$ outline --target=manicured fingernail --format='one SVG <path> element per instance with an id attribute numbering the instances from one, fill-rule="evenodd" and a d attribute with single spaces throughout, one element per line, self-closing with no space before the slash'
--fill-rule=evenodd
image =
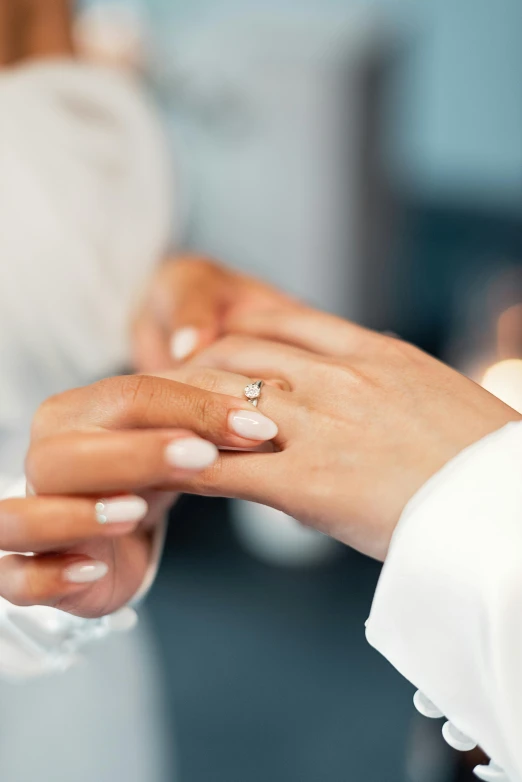
<path id="1" fill-rule="evenodd" d="M 138 622 L 138 616 L 136 611 L 129 606 L 124 606 L 124 607 L 105 617 L 105 622 L 111 631 L 125 632 L 134 628 Z"/>
<path id="2" fill-rule="evenodd" d="M 88 563 L 82 562 L 71 565 L 64 571 L 64 576 L 66 580 L 72 583 L 87 583 L 94 582 L 104 577 L 108 571 L 108 565 L 102 562 L 93 561 Z"/>
<path id="3" fill-rule="evenodd" d="M 173 467 L 192 470 L 201 470 L 209 466 L 215 462 L 218 456 L 218 450 L 215 445 L 207 441 L 193 437 L 175 440 L 168 445 L 165 452 L 165 457 L 169 465 Z"/>
<path id="4" fill-rule="evenodd" d="M 143 498 L 135 496 L 125 496 L 111 499 L 104 499 L 97 502 L 95 506 L 95 512 L 96 518 L 99 524 L 125 523 L 129 523 L 141 521 L 146 515 L 148 510 L 148 504 Z"/>
<path id="5" fill-rule="evenodd" d="M 172 336 L 170 346 L 171 354 L 176 360 L 180 361 L 188 357 L 195 349 L 198 343 L 198 332 L 196 328 L 192 327 L 185 327 L 176 331 Z"/>
<path id="6" fill-rule="evenodd" d="M 229 413 L 229 426 L 234 432 L 244 438 L 253 440 L 264 441 L 273 439 L 278 434 L 278 427 L 273 421 L 260 413 L 241 410 L 236 410 Z"/>

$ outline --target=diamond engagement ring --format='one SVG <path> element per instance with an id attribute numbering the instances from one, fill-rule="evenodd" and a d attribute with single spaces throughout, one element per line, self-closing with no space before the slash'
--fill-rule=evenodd
<path id="1" fill-rule="evenodd" d="M 248 401 L 252 402 L 252 405 L 257 407 L 258 403 L 258 399 L 261 393 L 261 390 L 263 383 L 262 379 L 246 386 L 244 390 L 244 393 Z"/>

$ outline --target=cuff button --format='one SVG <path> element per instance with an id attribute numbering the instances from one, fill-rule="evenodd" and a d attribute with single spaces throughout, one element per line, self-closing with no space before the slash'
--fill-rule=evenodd
<path id="1" fill-rule="evenodd" d="M 442 726 L 442 733 L 445 740 L 453 749 L 460 751 L 468 751 L 472 750 L 477 746 L 476 742 L 464 733 L 457 729 L 452 723 L 448 721 Z"/>
<path id="2" fill-rule="evenodd" d="M 492 761 L 487 765 L 479 765 L 475 767 L 474 772 L 475 776 L 482 782 L 508 782 L 507 778 L 503 769 Z"/>
<path id="3" fill-rule="evenodd" d="M 414 705 L 418 712 L 425 717 L 432 719 L 442 718 L 444 715 L 433 703 L 430 699 L 419 690 L 417 690 L 413 698 Z"/>

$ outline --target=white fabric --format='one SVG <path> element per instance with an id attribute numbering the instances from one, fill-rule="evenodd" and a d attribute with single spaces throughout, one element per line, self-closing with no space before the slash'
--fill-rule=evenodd
<path id="1" fill-rule="evenodd" d="M 128 332 L 131 308 L 143 284 L 167 247 L 172 207 L 168 159 L 157 120 L 135 84 L 121 72 L 65 60 L 31 65 L 0 72 L 0 331 L 0 496 L 22 495 L 26 484 L 21 478 L 11 490 L 8 483 L 22 471 L 31 418 L 36 406 L 49 395 L 93 380 L 124 366 L 128 359 Z M 15 643 L 8 625 L 5 602 L 0 604 L 0 622 L 4 631 L 0 640 L 0 672 L 11 675 L 34 675 L 39 668 L 25 665 L 23 656 L 9 653 Z M 156 570 L 162 534 L 158 529 L 156 553 L 146 580 L 149 585 Z M 48 667 L 48 656 L 38 656 L 42 671 Z"/>
<path id="2" fill-rule="evenodd" d="M 34 408 L 48 395 L 68 387 L 90 382 L 124 365 L 128 358 L 128 325 L 130 308 L 141 286 L 165 250 L 169 237 L 172 207 L 168 158 L 155 117 L 135 84 L 120 72 L 65 60 L 0 71 L 0 291 L 0 441 L 25 429 Z M 18 453 L 25 443 L 15 443 Z"/>
<path id="3" fill-rule="evenodd" d="M 170 165 L 159 125 L 136 84 L 117 71 L 64 60 L 0 71 L 0 493 L 24 494 L 24 479 L 10 487 L 13 478 L 21 474 L 31 418 L 37 405 L 49 395 L 95 380 L 124 366 L 129 358 L 127 332 L 131 306 L 143 283 L 161 257 L 169 241 L 173 209 L 169 179 Z M 49 608 L 15 608 L 4 602 L 0 605 L 0 675 L 33 680 L 21 689 L 0 681 L 0 778 L 16 782 L 37 778 L 107 782 L 156 782 L 173 776 L 165 770 L 165 746 L 159 709 L 162 696 L 156 677 L 157 661 L 151 657 L 150 640 L 141 622 L 132 634 L 117 634 L 89 651 L 89 662 L 59 677 L 35 678 L 52 669 L 53 646 L 80 620 Z"/>
<path id="4" fill-rule="evenodd" d="M 522 781 L 522 422 L 510 424 L 462 452 L 427 483 L 406 507 L 394 536 L 377 588 L 366 630 L 368 641 L 420 690 L 462 731 L 474 739 L 496 763 L 503 767 L 512 782 Z"/>

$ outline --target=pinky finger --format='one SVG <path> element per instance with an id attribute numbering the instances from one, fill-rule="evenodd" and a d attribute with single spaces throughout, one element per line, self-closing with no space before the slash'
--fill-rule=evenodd
<path id="1" fill-rule="evenodd" d="M 20 606 L 42 605 L 57 606 L 106 576 L 109 569 L 106 563 L 77 555 L 42 555 L 36 556 L 8 555 L 0 558 L 0 595 L 15 605 Z"/>

